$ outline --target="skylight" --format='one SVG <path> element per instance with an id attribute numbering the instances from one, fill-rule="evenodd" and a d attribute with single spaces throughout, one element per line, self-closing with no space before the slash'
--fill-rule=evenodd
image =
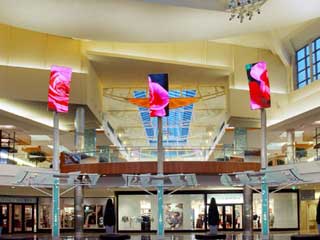
<path id="1" fill-rule="evenodd" d="M 163 117 L 163 142 L 164 146 L 182 146 L 186 145 L 188 140 L 190 123 L 192 118 L 193 108 L 193 104 L 175 109 L 170 109 L 168 117 Z M 140 116 L 144 127 L 147 138 L 147 140 L 151 146 L 157 146 L 157 118 L 150 118 L 149 111 L 147 108 L 139 107 Z M 196 90 L 169 90 L 169 98 L 188 97 L 196 97 Z M 146 98 L 147 94 L 145 90 L 136 90 L 133 94 L 135 98 Z"/>

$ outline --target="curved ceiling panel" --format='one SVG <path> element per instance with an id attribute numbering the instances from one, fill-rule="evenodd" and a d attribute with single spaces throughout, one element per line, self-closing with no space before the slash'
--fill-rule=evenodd
<path id="1" fill-rule="evenodd" d="M 23 1 L 17 0 L 0 0 L 0 22 L 11 25 L 32 30 L 63 36 L 77 38 L 94 40 L 135 42 L 140 41 L 146 42 L 153 41 L 185 41 L 223 38 L 239 34 L 266 31 L 293 24 L 319 17 L 320 1 L 316 0 L 303 1 L 299 0 L 270 0 L 263 6 L 262 15 L 255 15 L 252 21 L 245 21 L 242 25 L 237 21 L 228 21 L 229 14 L 227 12 L 205 9 L 199 9 L 204 7 L 195 5 L 193 0 L 187 7 L 175 6 L 173 0 L 163 4 L 140 0 L 123 0 L 119 1 L 105 0 L 58 0 L 27 0 Z"/>

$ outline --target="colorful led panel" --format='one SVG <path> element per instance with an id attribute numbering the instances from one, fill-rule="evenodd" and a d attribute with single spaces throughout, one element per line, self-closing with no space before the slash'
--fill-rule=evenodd
<path id="1" fill-rule="evenodd" d="M 149 74 L 148 76 L 149 88 L 149 102 L 150 106 L 149 107 L 150 117 L 161 117 L 168 116 L 169 114 L 169 103 L 168 82 L 168 74 Z"/>
<path id="2" fill-rule="evenodd" d="M 256 63 L 246 65 L 246 69 L 249 82 L 250 98 L 250 106 L 252 110 L 265 108 L 269 108 L 271 104 L 270 97 L 270 89 L 267 69 L 267 65 L 266 63 L 261 61 Z"/>
<path id="3" fill-rule="evenodd" d="M 48 109 L 53 111 L 60 112 L 68 112 L 69 95 L 70 91 L 70 86 L 72 71 L 72 69 L 67 67 L 56 66 L 52 66 L 51 69 L 49 84 L 48 99 Z"/>

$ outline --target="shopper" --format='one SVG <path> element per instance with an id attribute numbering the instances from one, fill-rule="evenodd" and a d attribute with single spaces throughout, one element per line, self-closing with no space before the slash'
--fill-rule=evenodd
<path id="1" fill-rule="evenodd" d="M 318 229 L 318 233 L 320 233 L 320 196 L 319 198 L 317 207 L 316 222 L 317 220 Z"/>
<path id="2" fill-rule="evenodd" d="M 208 221 L 210 232 L 210 234 L 217 234 L 218 232 L 219 218 L 219 214 L 215 199 L 216 198 L 211 198 L 211 201 L 209 207 Z"/>
<path id="3" fill-rule="evenodd" d="M 106 229 L 106 233 L 108 234 L 112 234 L 114 232 L 115 220 L 115 211 L 114 204 L 113 204 L 111 199 L 108 199 L 107 202 L 105 209 L 104 216 L 104 225 Z"/>

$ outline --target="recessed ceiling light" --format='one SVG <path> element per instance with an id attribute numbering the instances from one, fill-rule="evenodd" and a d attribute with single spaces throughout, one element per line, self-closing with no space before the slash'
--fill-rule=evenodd
<path id="1" fill-rule="evenodd" d="M 318 121 L 313 122 L 314 125 L 320 125 L 320 120 L 316 120 Z"/>

